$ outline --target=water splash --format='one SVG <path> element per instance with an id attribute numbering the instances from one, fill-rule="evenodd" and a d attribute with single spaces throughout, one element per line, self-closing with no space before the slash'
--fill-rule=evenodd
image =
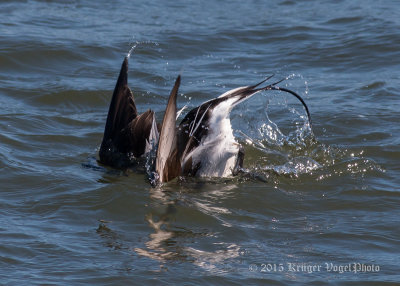
<path id="1" fill-rule="evenodd" d="M 158 144 L 158 142 L 151 140 L 150 144 L 152 146 L 150 150 L 146 155 L 146 159 L 145 168 L 149 181 L 152 186 L 156 186 L 158 181 L 159 181 L 159 176 L 157 172 L 155 170 L 155 162 L 157 154 Z"/>
<path id="2" fill-rule="evenodd" d="M 282 105 L 284 109 L 288 110 L 291 114 L 295 115 L 295 120 L 288 126 L 283 126 L 282 130 L 270 117 L 269 114 L 270 99 L 265 100 L 267 101 L 258 104 L 255 111 L 254 107 L 246 109 L 245 112 L 241 113 L 239 121 L 234 118 L 233 122 L 235 126 L 235 132 L 239 140 L 244 140 L 247 144 L 252 145 L 265 151 L 272 146 L 276 146 L 281 147 L 286 145 L 293 146 L 306 146 L 311 139 L 311 141 L 315 138 L 306 115 L 300 112 L 295 108 L 289 107 L 286 102 Z M 293 123 L 296 129 L 288 132 L 287 129 L 293 129 Z"/>
<path id="3" fill-rule="evenodd" d="M 130 57 L 139 46 L 148 45 L 160 46 L 158 42 L 151 41 L 149 40 L 147 41 L 136 41 L 131 47 L 127 55 L 128 60 Z"/>
<path id="4" fill-rule="evenodd" d="M 290 176 L 296 178 L 304 174 L 311 175 L 318 174 L 325 178 L 332 174 L 343 174 L 361 177 L 365 176 L 366 172 L 382 170 L 378 164 L 362 156 L 354 157 L 354 151 L 350 151 L 344 148 L 326 145 L 316 138 L 304 112 L 297 107 L 290 106 L 285 98 L 279 94 L 271 97 L 269 92 L 268 97 L 264 96 L 254 97 L 244 104 L 242 112 L 233 116 L 233 123 L 238 123 L 235 127 L 235 134 L 239 142 L 246 148 L 246 155 L 245 164 L 248 171 L 254 173 L 263 172 L 267 178 L 271 174 Z M 293 74 L 286 77 L 286 79 L 300 79 L 304 84 L 304 91 L 300 94 L 308 94 L 308 84 L 301 75 Z M 274 112 L 279 115 L 277 121 L 273 121 L 270 117 Z M 289 120 L 285 118 L 288 114 L 280 110 L 282 109 L 290 112 Z M 289 87 L 294 83 L 287 81 L 285 86 Z M 271 112 L 271 106 L 278 107 L 278 112 L 273 108 Z M 278 98 L 278 104 L 270 103 Z"/>
<path id="5" fill-rule="evenodd" d="M 300 157 L 296 157 L 282 165 L 272 166 L 274 165 L 268 165 L 263 168 L 264 171 L 273 171 L 280 175 L 293 175 L 297 177 L 302 174 L 309 173 L 322 167 L 322 165 L 313 159 L 309 157 L 303 156 L 298 156 Z"/>

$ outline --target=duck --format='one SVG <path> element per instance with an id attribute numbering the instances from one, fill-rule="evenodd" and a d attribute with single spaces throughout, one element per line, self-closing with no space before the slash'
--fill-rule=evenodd
<path id="1" fill-rule="evenodd" d="M 182 77 L 178 75 L 169 96 L 162 122 L 157 123 L 154 111 L 150 109 L 139 115 L 137 110 L 133 94 L 128 85 L 128 56 L 123 61 L 108 111 L 102 142 L 99 151 L 99 163 L 120 169 L 127 168 L 142 161 L 141 158 L 145 158 L 147 164 L 150 157 L 155 153 L 155 159 L 151 160 L 148 172 L 150 183 L 156 185 L 168 182 L 180 176 L 219 177 L 236 176 L 243 167 L 245 153 L 244 148 L 234 136 L 230 118 L 230 114 L 233 108 L 261 91 L 272 90 L 278 90 L 289 93 L 296 97 L 303 105 L 307 114 L 310 130 L 312 125 L 309 109 L 303 99 L 296 93 L 291 90 L 277 86 L 283 80 L 261 87 L 259 87 L 273 76 L 271 76 L 254 85 L 239 87 L 228 91 L 213 99 L 209 100 L 190 110 L 177 126 L 177 118 L 181 111 L 177 111 L 177 99 Z"/>

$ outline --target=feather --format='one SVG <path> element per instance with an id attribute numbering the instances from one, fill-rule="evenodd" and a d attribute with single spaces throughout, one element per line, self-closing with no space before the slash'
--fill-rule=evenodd
<path id="1" fill-rule="evenodd" d="M 179 75 L 172 90 L 168 101 L 162 124 L 159 140 L 156 158 L 156 164 L 155 169 L 159 176 L 159 183 L 166 182 L 176 177 L 180 174 L 180 164 L 178 156 L 176 144 L 177 144 L 176 132 L 177 96 L 178 91 L 180 83 L 180 77 Z"/>

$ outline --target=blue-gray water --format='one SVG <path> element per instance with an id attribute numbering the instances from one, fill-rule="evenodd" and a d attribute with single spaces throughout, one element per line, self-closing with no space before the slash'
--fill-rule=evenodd
<path id="1" fill-rule="evenodd" d="M 5 285 L 45 284 L 50 285 L 167 285 L 304 285 L 382 285 L 400 282 L 400 164 L 400 75 L 400 10 L 398 1 L 296 1 L 284 0 L 262 1 L 131 1 L 48 0 L 7 1 L 0 2 L 0 284 Z M 123 172 L 99 165 L 96 160 L 111 96 L 123 57 L 134 47 L 130 60 L 129 81 L 140 113 L 152 107 L 161 121 L 166 101 L 176 76 L 182 74 L 182 82 L 178 105 L 193 107 L 232 88 L 256 83 L 272 73 L 275 80 L 289 77 L 281 85 L 301 94 L 309 106 L 313 121 L 314 139 L 306 127 L 304 110 L 292 96 L 276 92 L 263 92 L 233 110 L 231 118 L 238 138 L 246 147 L 245 165 L 248 174 L 226 179 L 183 179 L 152 189 L 144 174 L 133 171 Z"/>

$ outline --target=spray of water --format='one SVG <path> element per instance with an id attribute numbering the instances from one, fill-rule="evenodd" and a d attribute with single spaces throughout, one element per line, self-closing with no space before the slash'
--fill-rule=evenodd
<path id="1" fill-rule="evenodd" d="M 127 55 L 128 60 L 130 57 L 139 46 L 147 45 L 158 46 L 159 46 L 159 43 L 154 41 L 150 41 L 151 40 L 147 41 L 137 41 L 134 43 L 132 45 Z"/>
<path id="2" fill-rule="evenodd" d="M 246 162 L 250 165 L 249 172 L 256 172 L 262 171 L 283 174 L 292 174 L 297 175 L 303 173 L 308 173 L 321 167 L 321 164 L 308 155 L 310 149 L 315 139 L 307 117 L 303 110 L 292 107 L 291 108 L 282 92 L 277 95 L 273 99 L 279 99 L 278 107 L 285 111 L 279 111 L 279 118 L 284 120 L 289 114 L 293 121 L 281 127 L 282 122 L 278 124 L 272 120 L 269 115 L 271 113 L 270 106 L 272 106 L 271 91 L 267 91 L 261 96 L 255 97 L 244 103 L 252 106 L 248 107 L 244 106 L 244 110 L 241 114 L 239 122 L 242 122 L 236 132 L 238 139 L 250 153 Z M 301 79 L 305 86 L 306 94 L 308 93 L 308 87 L 307 82 L 303 80 L 301 76 L 294 74 L 285 77 L 285 81 L 286 87 L 290 88 L 293 79 Z"/>
<path id="3" fill-rule="evenodd" d="M 268 97 L 254 97 L 258 102 L 243 112 L 247 116 L 240 116 L 240 121 L 243 121 L 236 133 L 239 140 L 246 148 L 246 154 L 245 165 L 247 172 L 256 177 L 262 174 L 266 181 L 278 184 L 282 175 L 297 178 L 303 175 L 312 176 L 317 180 L 323 180 L 328 179 L 332 176 L 354 176 L 362 179 L 367 172 L 385 172 L 382 168 L 375 162 L 363 156 L 363 150 L 358 154 L 352 150 L 341 147 L 326 145 L 315 137 L 304 112 L 298 108 L 290 107 L 287 102 L 278 104 L 279 108 L 284 110 L 278 112 L 280 120 L 290 115 L 292 119 L 291 123 L 286 119 L 286 126 L 282 123 L 276 123 L 269 117 L 271 103 L 269 97 L 271 93 L 265 93 Z M 292 74 L 287 79 L 302 80 L 305 87 L 303 94 L 308 95 L 308 84 L 301 75 Z M 285 83 L 288 88 L 293 84 L 290 80 Z M 251 104 L 251 99 L 247 104 Z M 253 108 L 257 108 L 256 113 Z"/>
<path id="4" fill-rule="evenodd" d="M 155 162 L 157 153 L 158 143 L 157 141 L 151 140 L 150 144 L 152 146 L 150 150 L 146 155 L 146 159 L 145 168 L 149 181 L 152 186 L 155 186 L 159 180 L 159 176 L 157 172 L 155 170 Z"/>

